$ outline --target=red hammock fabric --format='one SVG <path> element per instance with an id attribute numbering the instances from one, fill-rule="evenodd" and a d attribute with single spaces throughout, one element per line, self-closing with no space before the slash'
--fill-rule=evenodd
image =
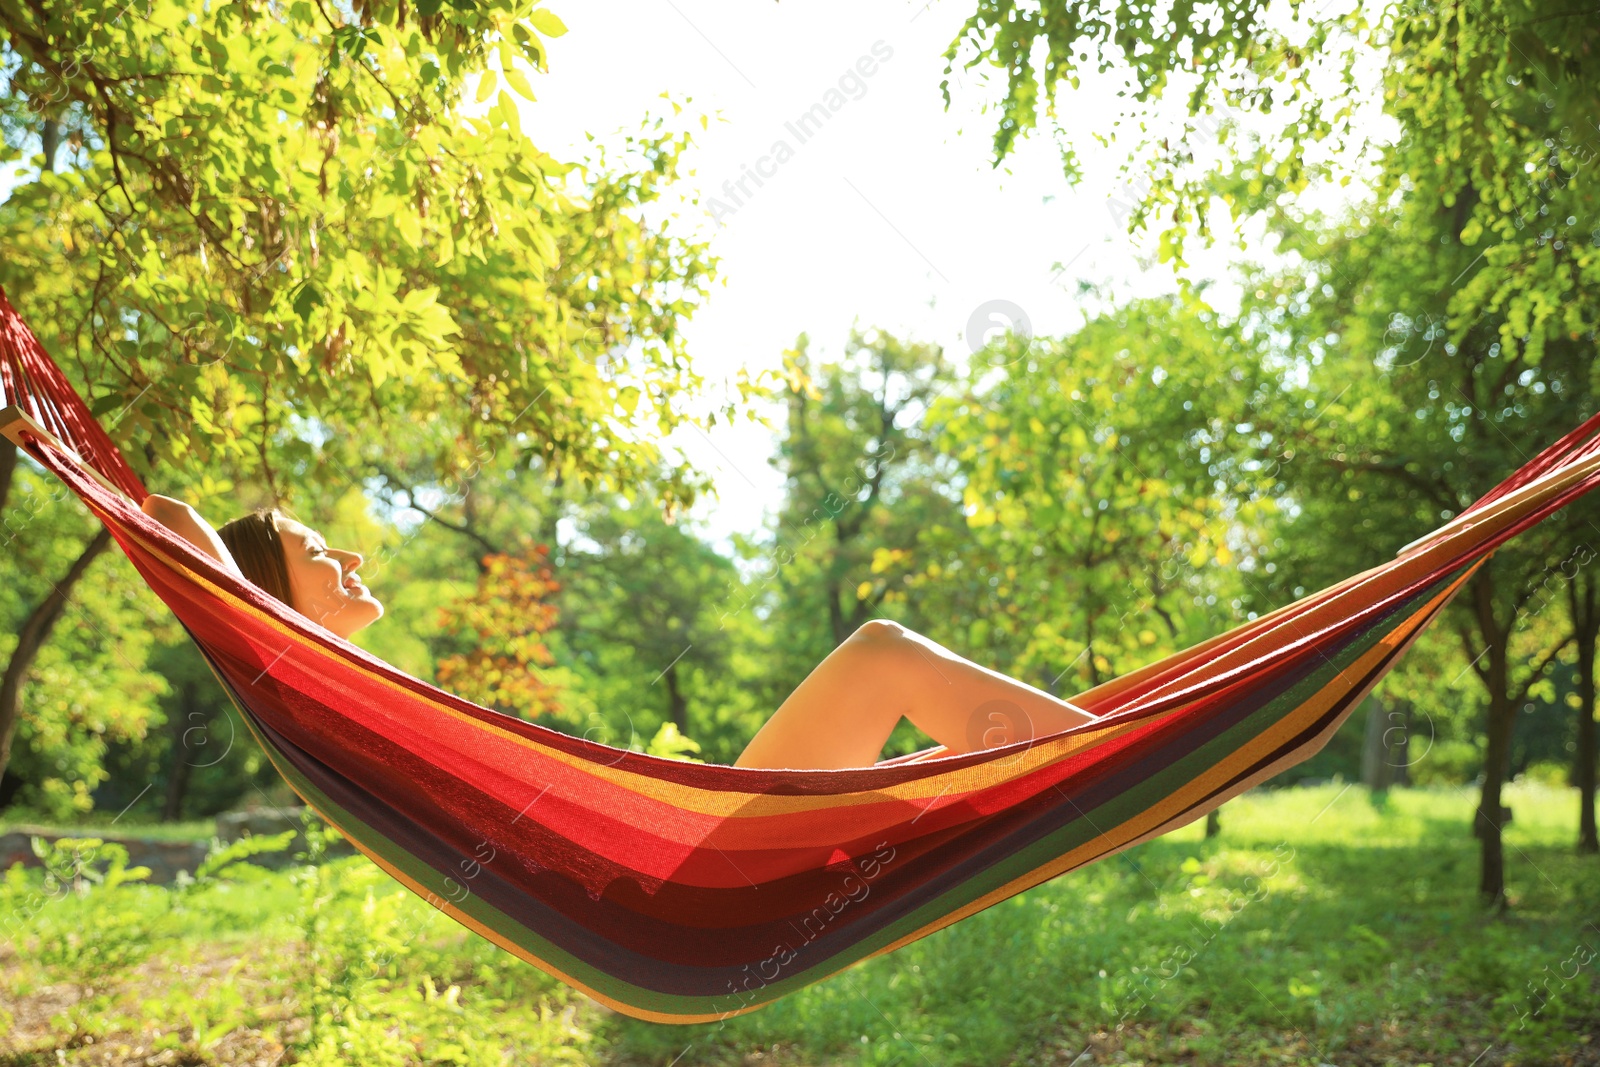
<path id="1" fill-rule="evenodd" d="M 1494 548 L 1600 483 L 1600 417 L 1588 420 L 1410 553 L 1074 698 L 1100 721 L 1033 741 L 949 757 L 935 750 L 850 770 L 765 770 L 679 762 L 606 746 L 479 707 L 400 672 L 224 571 L 216 562 L 137 510 L 146 490 L 0 293 L 0 408 L 0 429 L 82 498 L 201 647 L 269 757 L 303 799 L 395 878 L 473 930 L 618 1010 L 658 1022 L 701 1022 L 741 1013 L 928 934 L 1047 880 L 1193 821 L 1237 794 L 1314 754 Z"/>

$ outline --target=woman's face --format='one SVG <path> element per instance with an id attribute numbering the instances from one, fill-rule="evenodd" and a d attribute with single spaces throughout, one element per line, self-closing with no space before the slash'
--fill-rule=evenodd
<path id="1" fill-rule="evenodd" d="M 364 560 L 358 553 L 328 548 L 320 533 L 292 520 L 280 519 L 277 525 L 284 551 L 294 608 L 344 638 L 378 620 L 383 614 L 383 607 L 355 574 Z"/>

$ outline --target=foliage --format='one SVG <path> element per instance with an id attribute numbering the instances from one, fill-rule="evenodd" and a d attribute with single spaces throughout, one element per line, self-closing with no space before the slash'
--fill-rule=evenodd
<path id="1" fill-rule="evenodd" d="M 760 705 L 770 714 L 819 661 L 870 618 L 893 617 L 925 632 L 930 624 L 918 598 L 907 599 L 907 583 L 915 568 L 913 550 L 922 529 L 961 523 L 958 492 L 949 482 L 955 465 L 937 455 L 926 419 L 930 403 L 955 383 L 951 362 L 939 346 L 898 337 L 884 330 L 852 328 L 839 359 L 823 361 L 811 353 L 811 338 L 802 334 L 784 358 L 797 374 L 784 392 L 785 418 L 772 462 L 785 477 L 784 501 L 763 539 L 743 546 L 748 581 L 730 589 L 729 608 L 757 613 L 762 629 L 773 637 L 762 658 L 765 671 L 751 680 Z M 885 752 L 896 754 L 927 746 L 928 741 L 906 721 L 890 739 Z"/>
<path id="2" fill-rule="evenodd" d="M 12 800 L 49 819 L 62 819 L 90 810 L 92 792 L 110 777 L 105 761 L 109 744 L 143 742 L 164 719 L 158 703 L 167 688 L 162 678 L 147 669 L 158 642 L 175 640 L 176 625 L 167 620 L 151 623 L 160 603 L 124 559 L 106 553 L 93 564 L 80 584 L 80 596 L 69 603 L 54 641 L 44 647 L 33 667 L 29 713 L 19 722 L 9 778 L 18 784 Z M 31 607 L 82 548 L 82 532 L 87 524 L 87 511 L 55 481 L 25 466 L 17 470 L 0 553 L 0 657 L 8 657 L 15 647 L 17 630 Z"/>
<path id="3" fill-rule="evenodd" d="M 1275 554 L 1285 583 L 1313 587 L 1387 559 L 1403 545 L 1459 514 L 1554 438 L 1581 423 L 1597 407 L 1593 333 L 1534 338 L 1525 322 L 1506 335 L 1516 310 L 1479 311 L 1456 328 L 1448 270 L 1464 278 L 1483 255 L 1471 253 L 1466 211 L 1420 186 L 1416 194 L 1364 208 L 1368 216 L 1328 220 L 1285 212 L 1273 224 L 1288 249 L 1301 253 L 1279 268 L 1255 270 L 1245 283 L 1245 326 L 1271 339 L 1290 371 L 1259 417 L 1291 449 L 1277 474 L 1293 504 Z M 1589 533 L 1572 527 L 1579 515 L 1594 515 L 1590 501 L 1574 513 L 1522 533 L 1483 564 L 1440 621 L 1459 640 L 1461 669 L 1448 669 L 1449 678 L 1471 675 L 1483 687 L 1485 739 L 1482 812 L 1498 813 L 1500 784 L 1509 770 L 1516 713 L 1528 700 L 1553 697 L 1548 671 L 1571 640 L 1571 621 L 1546 608 L 1579 568 L 1594 558 Z M 1485 836 L 1482 885 L 1486 898 L 1502 901 L 1498 830 Z M 1479 815 L 1480 833 L 1498 817 Z"/>
<path id="4" fill-rule="evenodd" d="M 932 413 L 939 447 L 958 461 L 966 528 L 929 527 L 920 538 L 923 566 L 913 585 L 927 612 L 989 660 L 1049 688 L 1070 674 L 1083 689 L 1243 621 L 1238 597 L 1249 582 L 1261 548 L 1257 530 L 1275 508 L 1277 488 L 1270 471 L 1241 449 L 1241 442 L 1268 448 L 1273 436 L 1250 423 L 1252 405 L 1273 384 L 1243 337 L 1202 304 L 1158 297 L 1091 318 L 1076 332 L 1058 339 L 1008 339 L 1003 352 L 975 362 L 960 393 L 939 399 Z"/>
<path id="5" fill-rule="evenodd" d="M 929 484 L 935 478 L 925 419 L 929 406 L 952 382 L 952 367 L 940 347 L 898 338 L 883 331 L 851 329 L 841 360 L 816 366 L 804 334 L 789 356 L 805 377 L 786 390 L 787 418 L 774 461 L 785 476 L 786 501 L 779 514 L 773 554 L 782 595 L 791 606 L 788 622 L 798 626 L 800 610 L 811 612 L 826 628 L 824 640 L 806 643 L 807 651 L 825 654 L 881 610 L 907 568 L 894 550 L 909 548 L 917 530 L 931 517 L 953 513 L 948 496 L 941 497 Z"/>
<path id="6" fill-rule="evenodd" d="M 698 389 L 679 328 L 704 292 L 712 262 L 701 245 L 641 222 L 637 213 L 671 183 L 688 138 L 658 118 L 592 169 L 554 160 L 523 135 L 515 95 L 532 96 L 525 69 L 546 70 L 549 38 L 564 32 L 559 18 L 525 0 L 451 6 L 237 0 L 200 9 L 171 0 L 135 7 L 107 1 L 9 6 L 0 13 L 0 114 L 11 159 L 35 130 L 66 131 L 66 167 L 18 187 L 0 211 L 0 238 L 9 250 L 0 279 L 92 400 L 136 465 L 213 497 L 248 477 L 264 479 L 278 496 L 289 491 L 319 444 L 339 450 L 326 427 L 362 435 L 404 414 L 453 427 L 464 445 L 503 442 L 580 482 L 628 483 L 660 460 L 648 438 L 682 421 L 672 397 Z M 665 484 L 691 497 L 690 475 L 680 469 Z M 628 349 L 631 374 L 602 373 Z"/>
<path id="7" fill-rule="evenodd" d="M 541 544 L 516 554 L 501 553 L 484 556 L 476 591 L 469 600 L 440 607 L 441 631 L 446 637 L 465 642 L 468 650 L 443 657 L 437 665 L 438 684 L 470 700 L 525 718 L 533 718 L 558 706 L 558 689 L 547 681 L 541 669 L 554 664 L 554 657 L 542 636 L 556 625 L 558 610 L 552 599 L 560 586 L 548 564 L 548 546 Z"/>
<path id="8" fill-rule="evenodd" d="M 681 734 L 675 722 L 669 720 L 664 722 L 644 749 L 648 754 L 667 758 L 698 762 L 703 762 L 688 754 L 701 751 L 701 746 L 691 738 Z"/>
<path id="9" fill-rule="evenodd" d="M 34 835 L 30 840 L 32 851 L 42 861 L 46 874 L 44 886 L 46 893 L 68 888 L 82 896 L 98 885 L 108 892 L 125 882 L 147 878 L 151 872 L 147 866 L 128 868 L 129 853 L 124 845 L 95 838 L 61 838 L 48 842 Z M 104 871 L 96 865 L 105 862 Z"/>
<path id="10" fill-rule="evenodd" d="M 186 888 L 206 884 L 216 878 L 239 873 L 235 865 L 243 862 L 256 855 L 285 850 L 298 831 L 286 830 L 276 834 L 256 836 L 250 835 L 239 838 L 225 845 L 217 841 L 186 884 Z"/>
<path id="11" fill-rule="evenodd" d="M 967 68 L 986 61 L 1007 74 L 995 142 L 997 166 L 1043 113 L 1056 119 L 1056 92 L 1063 83 L 1076 89 L 1090 68 L 1122 77 L 1127 105 L 1093 132 L 1104 141 L 1137 126 L 1127 173 L 1140 172 L 1127 222 L 1132 233 L 1169 218 L 1158 239 L 1161 258 L 1181 267 L 1184 244 L 1193 235 L 1211 239 L 1209 200 L 1219 196 L 1234 217 L 1276 218 L 1315 182 L 1370 180 L 1373 206 L 1408 200 L 1452 216 L 1462 245 L 1480 249 L 1464 285 L 1452 257 L 1425 256 L 1426 293 L 1452 290 L 1446 310 L 1397 304 L 1389 310 L 1413 332 L 1459 340 L 1484 317 L 1496 319 L 1499 343 L 1537 363 L 1548 339 L 1592 337 L 1597 320 L 1591 295 L 1600 279 L 1592 238 L 1599 193 L 1585 172 L 1600 153 L 1592 112 L 1600 71 L 1595 48 L 1600 25 L 1561 0 L 1478 0 L 1446 6 L 1413 1 L 1358 3 L 1349 11 L 1289 0 L 1286 19 L 1272 17 L 1267 0 L 1235 0 L 1215 8 L 1127 1 L 1106 8 L 1073 0 L 1045 0 L 1036 6 L 1008 0 L 980 0 L 946 55 L 949 73 L 964 41 L 974 46 Z M 1171 87 L 1185 94 L 1181 132 L 1154 120 L 1154 105 Z M 1215 161 L 1196 166 L 1197 151 L 1212 133 L 1223 150 Z M 1080 173 L 1070 146 L 1063 151 L 1068 179 Z"/>
<path id="12" fill-rule="evenodd" d="M 158 491 L 187 497 L 220 523 L 242 506 L 305 499 L 312 517 L 349 516 L 335 485 L 361 495 L 372 441 L 394 442 L 396 423 L 428 431 L 385 457 L 448 485 L 487 452 L 549 481 L 626 488 L 648 473 L 670 502 L 687 503 L 700 486 L 692 471 L 665 462 L 653 441 L 682 421 L 701 380 L 690 368 L 681 325 L 701 303 L 715 261 L 701 244 L 644 217 L 676 179 L 688 131 L 658 116 L 581 166 L 552 159 L 523 136 L 514 94 L 531 97 L 528 69 L 547 70 L 548 40 L 564 31 L 558 17 L 523 0 L 450 6 L 239 0 L 197 8 L 171 0 L 133 6 L 109 1 L 0 6 L 0 160 L 19 182 L 0 206 L 0 282 L 134 464 Z M 96 627 L 62 626 L 36 664 L 7 793 L 55 817 L 86 809 L 109 771 L 104 742 L 137 744 L 162 720 L 156 702 L 168 685 L 147 666 L 144 634 L 163 637 L 172 624 L 142 589 L 119 607 L 85 587 Z M 0 558 L 0 611 L 12 633 L 91 529 L 76 504 L 41 512 L 34 500 L 64 501 L 59 485 L 35 483 L 23 464 L 3 515 L 8 540 L 30 553 Z M 742 374 L 723 414 L 762 392 Z M 152 754 L 120 753 L 128 764 L 151 768 Z M 407 648 L 430 673 L 432 649 Z M 118 634 L 119 648 L 99 647 L 103 633 Z"/>
<path id="13" fill-rule="evenodd" d="M 115 893 L 119 886 L 147 879 L 151 872 L 147 866 L 128 867 L 129 851 L 120 843 L 91 837 L 58 839 L 48 842 L 33 836 L 29 843 L 45 869 L 40 891 L 49 899 L 72 893 L 79 899 Z M 42 963 L 70 972 L 76 981 L 91 984 L 122 971 L 144 958 L 150 947 L 146 939 L 147 925 L 141 916 L 111 908 L 103 920 L 90 928 L 63 931 L 60 936 L 40 942 L 37 953 Z"/>
<path id="14" fill-rule="evenodd" d="M 571 578 L 565 593 L 563 635 L 573 666 L 593 683 L 596 702 L 614 740 L 626 746 L 634 734 L 641 743 L 672 722 L 677 733 L 712 746 L 725 729 L 717 718 L 718 678 L 729 672 L 732 647 L 743 635 L 730 617 L 729 589 L 740 584 L 734 564 L 704 541 L 699 530 L 684 520 L 667 521 L 653 496 L 633 500 L 598 498 L 571 509 L 572 536 L 562 550 L 561 567 Z"/>

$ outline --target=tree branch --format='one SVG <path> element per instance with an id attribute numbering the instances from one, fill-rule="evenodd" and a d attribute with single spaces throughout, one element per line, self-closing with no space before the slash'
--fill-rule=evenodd
<path id="1" fill-rule="evenodd" d="M 453 522 L 422 506 L 417 502 L 415 489 L 405 483 L 393 472 L 380 463 L 374 462 L 370 465 L 385 481 L 395 486 L 408 497 L 406 507 L 421 513 L 428 519 L 447 529 L 473 540 L 489 554 L 504 554 L 504 550 L 498 545 L 488 539 L 469 524 Z M 392 506 L 397 506 L 391 495 L 388 501 Z"/>
<path id="2" fill-rule="evenodd" d="M 92 563 L 111 543 L 110 530 L 103 526 L 82 551 L 59 583 L 53 583 L 50 591 L 33 609 L 17 631 L 17 643 L 0 678 L 0 775 L 8 763 L 16 724 L 20 711 L 23 683 L 41 649 L 61 617 L 73 589 Z"/>

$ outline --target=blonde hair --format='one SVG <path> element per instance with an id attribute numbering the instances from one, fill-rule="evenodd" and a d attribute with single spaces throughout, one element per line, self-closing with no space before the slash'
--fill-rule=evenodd
<path id="1" fill-rule="evenodd" d="M 223 525 L 218 532 L 229 552 L 247 579 L 287 605 L 293 607 L 288 569 L 278 522 L 291 517 L 275 508 L 258 510 Z"/>

